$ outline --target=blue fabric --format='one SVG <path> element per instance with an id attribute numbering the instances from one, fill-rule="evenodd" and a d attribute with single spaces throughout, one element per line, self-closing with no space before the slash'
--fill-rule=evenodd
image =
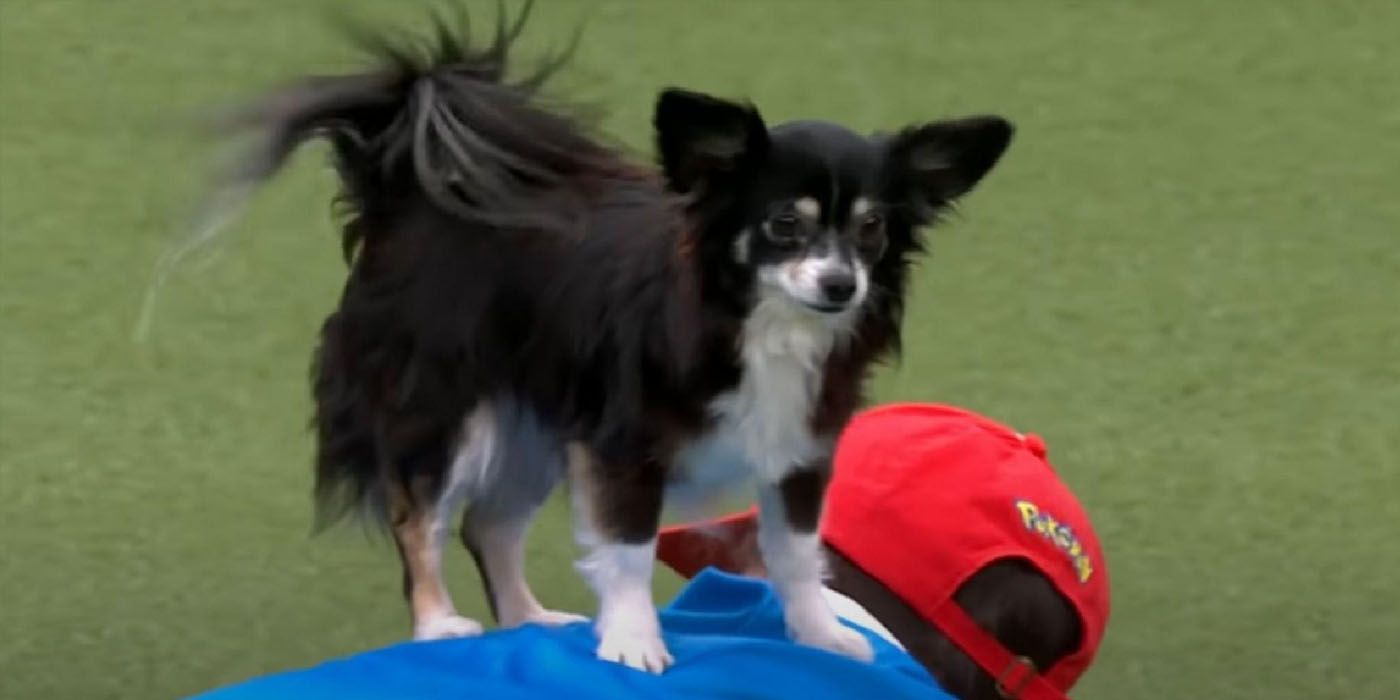
<path id="1" fill-rule="evenodd" d="M 274 674 L 196 696 L 200 700 L 315 700 L 562 699 L 581 700 L 720 698 L 727 700 L 848 700 L 852 698 L 952 700 L 915 660 L 876 634 L 852 624 L 874 644 L 876 658 L 871 665 L 788 642 L 781 611 L 772 589 L 764 582 L 705 569 L 661 613 L 663 635 L 677 663 L 660 676 L 595 659 L 595 634 L 586 622 L 557 628 L 530 625 L 471 638 L 426 642 L 408 642 L 331 661 L 307 669 Z"/>

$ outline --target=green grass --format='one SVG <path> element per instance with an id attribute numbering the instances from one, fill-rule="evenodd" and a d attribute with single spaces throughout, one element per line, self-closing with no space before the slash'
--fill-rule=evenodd
<path id="1" fill-rule="evenodd" d="M 569 94 L 609 108 L 609 131 L 644 149 L 651 96 L 665 83 L 754 98 L 772 120 L 817 115 L 868 129 L 981 110 L 1008 114 L 1021 128 L 1009 156 L 936 241 L 916 285 L 904 364 L 879 376 L 879 397 L 960 402 L 1046 436 L 1054 461 L 1095 518 L 1109 558 L 1115 606 L 1105 646 L 1076 698 L 1386 698 L 1396 694 L 1400 509 L 1400 116 L 1395 2 L 717 2 L 593 2 L 591 31 L 565 84 Z M 0 3 L 0 237 L 0 698 L 168 697 L 393 641 L 406 633 L 392 549 L 351 529 L 310 539 L 306 367 L 312 336 L 342 277 L 327 204 L 334 184 L 310 155 L 259 198 L 216 255 L 180 270 L 168 285 L 146 343 L 131 337 L 150 271 L 208 170 L 210 152 L 182 130 L 191 110 L 300 71 L 347 67 L 349 55 L 319 21 L 326 2 L 9 0 Z M 533 578 L 550 604 L 586 610 L 590 600 L 572 574 L 563 510 L 554 503 L 532 539 Z M 563 42 L 583 4 L 545 5 L 529 37 L 532 49 Z M 485 611 L 464 556 L 450 559 L 459 604 L 473 616 Z M 410 3 L 372 7 L 386 18 L 417 16 Z"/>

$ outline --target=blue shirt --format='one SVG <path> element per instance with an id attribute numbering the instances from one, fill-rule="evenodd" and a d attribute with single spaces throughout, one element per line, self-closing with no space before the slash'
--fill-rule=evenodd
<path id="1" fill-rule="evenodd" d="M 590 624 L 581 623 L 560 627 L 528 625 L 475 637 L 428 642 L 407 642 L 334 660 L 306 669 L 273 674 L 196 696 L 200 700 L 366 700 L 511 699 L 588 700 L 710 698 L 730 700 L 849 700 L 853 698 L 879 698 L 883 700 L 952 700 L 916 661 L 879 635 L 847 622 L 870 640 L 876 653 L 872 664 L 791 643 L 786 637 L 781 608 L 771 588 L 765 582 L 706 569 L 696 576 L 660 614 L 664 638 L 677 663 L 657 676 L 594 658 L 596 640 Z"/>

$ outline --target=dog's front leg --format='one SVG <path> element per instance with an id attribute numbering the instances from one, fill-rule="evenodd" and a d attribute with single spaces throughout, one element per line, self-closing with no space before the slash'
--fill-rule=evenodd
<path id="1" fill-rule="evenodd" d="M 599 638 L 598 658 L 621 663 L 636 669 L 658 673 L 674 662 L 661 637 L 660 625 L 652 597 L 651 582 L 665 481 L 664 468 L 654 463 L 619 465 L 601 459 L 594 451 L 577 444 L 570 447 L 570 486 L 577 540 L 584 554 L 577 568 L 600 600 L 595 629 Z"/>
<path id="2" fill-rule="evenodd" d="M 791 471 L 776 483 L 764 483 L 759 486 L 759 518 L 758 541 L 770 582 L 782 603 L 786 625 L 794 641 L 866 661 L 873 658 L 872 646 L 861 634 L 841 623 L 822 594 L 823 560 L 817 529 L 828 470 L 824 463 Z"/>

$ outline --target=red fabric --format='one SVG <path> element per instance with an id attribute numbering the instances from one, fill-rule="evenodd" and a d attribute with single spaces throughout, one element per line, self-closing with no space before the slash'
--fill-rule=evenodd
<path id="1" fill-rule="evenodd" d="M 751 508 L 745 511 L 702 523 L 677 525 L 664 528 L 658 533 L 657 558 L 682 577 L 689 579 L 708 565 L 728 573 L 746 574 L 750 564 L 745 558 L 757 556 L 756 546 L 752 539 L 756 529 L 757 508 Z"/>
<path id="2" fill-rule="evenodd" d="M 1089 665 L 1101 641 L 1109 613 L 1109 586 L 1103 554 L 1085 512 L 1047 462 L 1045 445 L 1036 435 L 1018 433 L 979 414 L 949 406 L 930 404 L 894 404 L 857 414 L 838 441 L 821 529 L 822 538 L 903 599 L 1010 690 L 1025 682 L 1020 698 L 1061 698 Z M 1007 557 L 1025 560 L 1042 572 L 1077 610 L 1083 626 L 1082 646 L 1043 673 L 1021 679 L 1025 671 L 995 639 L 976 626 L 951 599 L 959 586 L 982 567 Z M 658 545 L 662 562 L 691 573 L 725 558 L 713 554 L 752 532 L 752 510 L 707 525 L 666 528 Z"/>

